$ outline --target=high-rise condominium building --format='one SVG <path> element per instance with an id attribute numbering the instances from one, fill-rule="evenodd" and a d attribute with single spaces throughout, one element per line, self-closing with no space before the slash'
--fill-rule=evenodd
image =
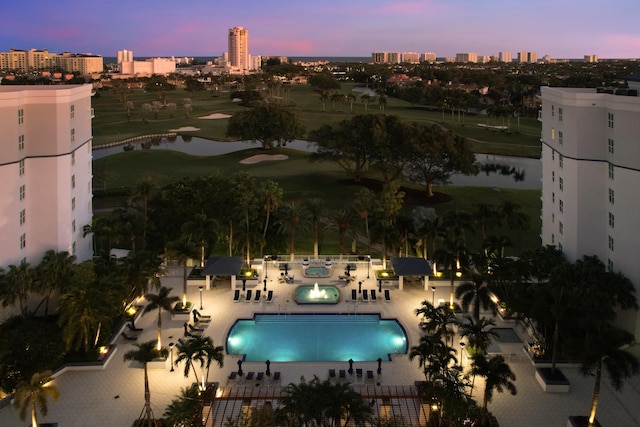
<path id="1" fill-rule="evenodd" d="M 76 256 L 79 262 L 90 259 L 92 255 L 91 235 L 83 237 L 83 226 L 92 224 L 92 132 L 91 85 L 37 86 L 20 86 L 6 85 L 0 87 L 0 196 L 0 234 L 2 241 L 0 248 L 0 268 L 27 262 L 31 264 L 38 264 L 47 250 L 66 251 Z"/>
<path id="2" fill-rule="evenodd" d="M 117 51 L 117 63 L 119 64 L 122 62 L 131 62 L 134 60 L 133 57 L 133 52 L 130 50 L 119 50 L 121 51 Z"/>
<path id="3" fill-rule="evenodd" d="M 537 52 L 533 52 L 521 51 L 522 52 L 518 52 L 518 62 L 521 63 L 537 63 L 538 61 L 538 54 Z"/>
<path id="4" fill-rule="evenodd" d="M 478 61 L 478 57 L 477 53 L 457 53 L 456 56 L 455 62 L 459 62 L 468 63 L 466 62 L 477 63 Z"/>
<path id="5" fill-rule="evenodd" d="M 50 53 L 46 50 L 31 49 L 30 51 L 11 49 L 9 52 L 0 52 L 0 70 L 23 72 L 34 70 L 51 70 L 59 67 L 65 72 L 78 72 L 83 75 L 95 73 L 101 73 L 103 70 L 103 57 L 98 55 L 86 54 L 73 54 L 66 52 L 59 54 Z"/>
<path id="6" fill-rule="evenodd" d="M 228 36 L 228 50 L 229 62 L 232 67 L 240 69 L 242 71 L 248 72 L 250 69 L 249 46 L 249 39 L 248 30 L 239 26 L 229 29 Z"/>
<path id="7" fill-rule="evenodd" d="M 500 52 L 499 53 L 499 60 L 500 62 L 504 62 L 511 63 L 512 61 L 512 52 L 508 51 L 502 51 Z"/>
<path id="8" fill-rule="evenodd" d="M 542 107 L 542 244 L 559 247 L 570 261 L 574 261 L 585 255 L 597 255 L 610 271 L 621 272 L 632 281 L 637 290 L 640 286 L 640 264 L 636 256 L 640 251 L 640 160 L 640 98 L 637 90 L 609 90 L 541 87 Z M 623 326 L 640 338 L 640 315 L 626 311 L 619 317 Z M 635 292 L 640 302 L 640 291 Z"/>
<path id="9" fill-rule="evenodd" d="M 436 53 L 432 52 L 428 52 L 421 54 L 421 61 L 424 62 L 432 62 L 436 61 Z"/>

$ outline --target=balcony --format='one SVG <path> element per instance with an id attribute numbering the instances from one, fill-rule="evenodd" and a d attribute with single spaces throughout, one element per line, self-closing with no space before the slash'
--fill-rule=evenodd
<path id="1" fill-rule="evenodd" d="M 542 121 L 542 110 L 539 110 L 538 113 L 538 118 L 537 116 L 538 121 Z"/>
<path id="2" fill-rule="evenodd" d="M 94 118 L 95 116 L 95 109 L 93 108 L 91 108 L 91 118 Z"/>

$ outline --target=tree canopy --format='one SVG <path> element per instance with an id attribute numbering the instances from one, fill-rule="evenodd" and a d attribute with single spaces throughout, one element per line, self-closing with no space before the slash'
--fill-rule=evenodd
<path id="1" fill-rule="evenodd" d="M 229 120 L 227 131 L 227 136 L 232 137 L 236 137 L 246 140 L 257 141 L 261 143 L 264 149 L 269 149 L 276 145 L 285 145 L 286 143 L 303 136 L 305 131 L 304 127 L 292 112 L 284 108 L 270 105 L 263 105 L 234 114 Z"/>

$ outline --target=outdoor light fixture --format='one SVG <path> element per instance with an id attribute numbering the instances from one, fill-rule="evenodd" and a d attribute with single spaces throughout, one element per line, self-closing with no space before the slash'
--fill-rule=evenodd
<path id="1" fill-rule="evenodd" d="M 173 349 L 175 344 L 172 342 L 169 343 L 170 351 L 170 363 L 171 365 L 170 372 L 173 372 L 174 370 L 173 357 Z"/>
<path id="2" fill-rule="evenodd" d="M 204 309 L 203 308 L 202 300 L 202 296 L 203 286 L 199 286 L 200 298 L 200 310 Z"/>
<path id="3" fill-rule="evenodd" d="M 367 279 L 371 278 L 370 277 L 369 271 L 370 269 L 371 257 L 369 256 L 367 256 L 368 261 L 367 264 Z"/>
<path id="4" fill-rule="evenodd" d="M 265 269 L 265 279 L 269 278 L 268 277 L 268 262 L 271 258 L 271 256 L 269 255 L 265 255 L 264 259 Z"/>
<path id="5" fill-rule="evenodd" d="M 432 293 L 432 306 L 435 306 L 435 295 L 436 287 L 434 286 L 431 287 Z"/>
<path id="6" fill-rule="evenodd" d="M 460 342 L 461 350 L 461 354 L 460 359 L 461 357 L 461 363 L 463 369 L 464 367 L 464 361 L 463 352 L 466 344 L 464 342 Z"/>

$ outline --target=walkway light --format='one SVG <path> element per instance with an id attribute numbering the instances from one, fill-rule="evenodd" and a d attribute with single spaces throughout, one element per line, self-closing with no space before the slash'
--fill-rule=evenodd
<path id="1" fill-rule="evenodd" d="M 171 365 L 170 372 L 173 372 L 174 370 L 173 357 L 173 349 L 175 344 L 172 342 L 169 343 L 170 351 L 170 363 Z"/>
<path id="2" fill-rule="evenodd" d="M 200 298 L 200 310 L 204 309 L 203 308 L 202 299 L 203 286 L 199 286 Z"/>
<path id="3" fill-rule="evenodd" d="M 436 287 L 434 286 L 431 287 L 432 293 L 432 306 L 435 306 L 435 295 Z"/>

